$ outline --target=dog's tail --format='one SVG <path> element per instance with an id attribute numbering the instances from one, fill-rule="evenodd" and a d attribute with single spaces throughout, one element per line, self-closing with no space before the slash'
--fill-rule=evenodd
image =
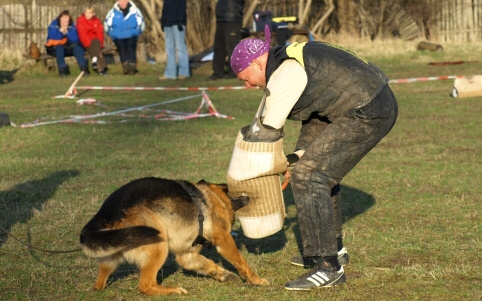
<path id="1" fill-rule="evenodd" d="M 80 235 L 80 242 L 82 245 L 82 249 L 87 256 L 96 258 L 110 256 L 127 249 L 132 249 L 143 245 L 155 243 L 161 241 L 158 230 L 147 226 L 135 226 L 126 228 L 114 229 L 106 229 L 101 227 L 94 221 L 90 222 L 83 229 Z"/>

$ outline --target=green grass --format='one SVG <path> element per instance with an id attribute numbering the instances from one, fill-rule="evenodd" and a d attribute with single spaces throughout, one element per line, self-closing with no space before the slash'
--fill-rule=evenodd
<path id="1" fill-rule="evenodd" d="M 285 282 L 305 271 L 289 264 L 289 259 L 299 253 L 299 236 L 293 200 L 290 187 L 284 192 L 288 215 L 282 231 L 266 239 L 252 240 L 244 237 L 238 223 L 234 226 L 240 233 L 236 240 L 244 256 L 260 276 L 268 278 L 271 283 L 269 287 L 253 287 L 238 279 L 224 283 L 182 271 L 170 257 L 158 276 L 159 281 L 168 286 L 183 286 L 190 295 L 161 297 L 174 300 L 264 300 L 482 300 L 481 257 L 482 219 L 480 215 L 482 162 L 481 97 L 458 99 L 449 98 L 453 80 L 391 85 L 399 101 L 399 118 L 392 132 L 342 181 L 345 243 L 352 259 L 346 269 L 348 281 L 344 286 L 309 292 L 290 292 L 282 289 Z M 183 121 L 157 121 L 150 119 L 131 118 L 125 123 L 115 122 L 120 118 L 99 118 L 113 123 L 103 124 L 55 124 L 23 129 L 18 126 L 45 117 L 45 121 L 77 114 L 91 114 L 156 103 L 196 94 L 201 92 L 137 91 L 81 91 L 80 98 L 94 98 L 107 107 L 76 105 L 76 99 L 51 99 L 56 95 L 64 94 L 76 76 L 60 79 L 55 72 L 48 73 L 40 65 L 19 69 L 12 82 L 0 85 L 0 112 L 7 113 L 17 127 L 0 127 L 0 224 L 22 240 L 45 249 L 66 250 L 79 248 L 78 234 L 109 193 L 132 179 L 149 176 L 196 181 L 203 179 L 214 182 L 224 182 L 236 135 L 240 127 L 249 123 L 260 101 L 261 92 L 256 90 L 207 91 L 219 113 L 234 116 L 234 120 L 210 117 Z M 0 300 L 153 300 L 136 291 L 139 276 L 135 267 L 126 264 L 117 271 L 104 292 L 94 292 L 92 288 L 96 278 L 96 262 L 82 253 L 52 254 L 28 249 L 4 234 L 0 234 Z M 447 47 L 443 53 L 423 53 L 412 51 L 383 56 L 360 53 L 381 67 L 392 79 L 414 77 L 479 74 L 481 63 L 429 67 L 430 61 L 472 60 L 473 52 Z M 181 82 L 158 82 L 157 77 L 163 75 L 161 66 L 141 65 L 139 74 L 133 77 L 120 75 L 119 66 L 113 66 L 109 77 L 91 76 L 80 81 L 79 85 L 126 86 L 201 86 L 242 85 L 232 80 L 209 82 L 204 80 L 210 73 L 208 66 L 195 70 L 193 79 Z M 157 108 L 194 112 L 200 103 L 201 96 Z M 299 124 L 287 121 L 284 152 L 292 151 L 298 134 Z M 205 254 L 235 272 L 232 266 L 211 250 Z"/>

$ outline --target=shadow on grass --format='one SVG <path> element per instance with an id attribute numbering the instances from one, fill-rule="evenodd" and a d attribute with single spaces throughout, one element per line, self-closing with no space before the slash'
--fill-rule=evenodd
<path id="1" fill-rule="evenodd" d="M 14 81 L 14 77 L 15 73 L 20 69 L 18 68 L 10 71 L 4 70 L 0 70 L 0 85 L 9 83 Z"/>
<path id="2" fill-rule="evenodd" d="M 342 197 L 342 207 L 343 223 L 366 211 L 375 204 L 375 200 L 373 196 L 355 188 L 341 185 Z M 244 236 L 241 230 L 239 236 L 236 240 L 237 242 L 246 246 L 248 252 L 257 254 L 260 253 L 271 253 L 279 251 L 285 247 L 287 240 L 286 236 L 283 230 L 282 230 L 266 238 L 253 240 Z M 283 229 L 293 228 L 296 238 L 299 250 L 302 251 L 301 237 L 296 216 L 285 218 Z M 287 189 L 283 192 L 284 196 L 285 205 L 287 209 L 292 206 L 295 207 L 291 185 L 288 185 Z"/>
<path id="3" fill-rule="evenodd" d="M 27 181 L 18 185 L 7 191 L 0 191 L 0 222 L 3 228 L 10 231 L 11 227 L 17 223 L 25 223 L 32 215 L 32 210 L 42 210 L 42 205 L 50 199 L 58 187 L 64 182 L 80 174 L 80 172 L 76 170 L 66 170 L 53 173 L 43 179 Z M 2 231 L 0 233 L 0 246 L 6 242 L 7 234 Z"/>

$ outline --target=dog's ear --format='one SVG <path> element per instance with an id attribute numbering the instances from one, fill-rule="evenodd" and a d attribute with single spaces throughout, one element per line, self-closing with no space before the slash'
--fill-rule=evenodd
<path id="1" fill-rule="evenodd" d="M 244 195 L 243 195 L 236 197 L 230 197 L 234 211 L 236 211 L 241 208 L 245 206 L 249 203 L 250 200 L 248 196 Z"/>
<path id="2" fill-rule="evenodd" d="M 217 184 L 223 191 L 224 193 L 228 194 L 228 185 L 223 183 L 224 184 Z"/>
<path id="3" fill-rule="evenodd" d="M 202 179 L 198 182 L 197 183 L 197 184 L 206 185 L 210 184 L 208 183 L 203 179 Z"/>
<path id="4" fill-rule="evenodd" d="M 217 184 L 211 183 L 211 185 L 214 185 L 218 187 L 226 194 L 228 194 L 228 188 L 227 184 L 223 183 L 215 183 Z M 206 181 L 202 180 L 197 183 L 198 184 L 209 184 Z"/>

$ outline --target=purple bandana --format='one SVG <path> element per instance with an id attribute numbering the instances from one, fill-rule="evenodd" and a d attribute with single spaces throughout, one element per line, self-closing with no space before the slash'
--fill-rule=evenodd
<path id="1" fill-rule="evenodd" d="M 271 39 L 271 34 L 268 25 L 265 25 L 265 41 L 259 39 L 251 38 L 243 40 L 236 46 L 232 54 L 230 61 L 231 67 L 235 74 L 238 74 L 249 66 L 253 60 L 257 58 L 265 53 L 269 51 L 270 47 Z"/>

